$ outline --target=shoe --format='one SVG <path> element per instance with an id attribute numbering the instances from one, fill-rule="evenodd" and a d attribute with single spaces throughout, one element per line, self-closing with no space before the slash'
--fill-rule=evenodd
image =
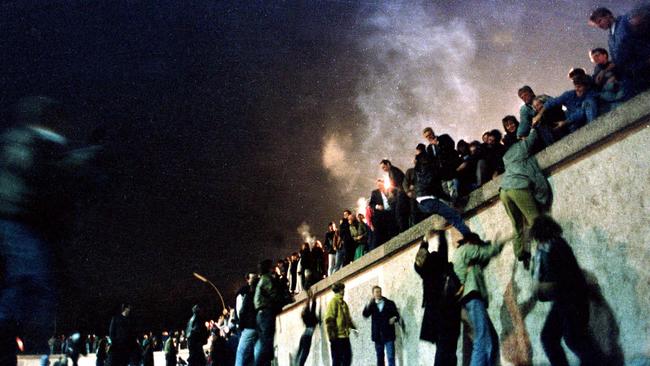
<path id="1" fill-rule="evenodd" d="M 477 234 L 473 232 L 470 232 L 457 242 L 460 245 L 468 243 L 473 244 L 479 244 L 483 243 L 483 242 Z"/>
<path id="2" fill-rule="evenodd" d="M 528 252 L 524 253 L 523 253 L 521 258 L 518 259 L 523 263 L 523 265 L 525 270 L 528 271 L 530 270 L 530 265 L 531 257 L 530 253 L 526 253 Z"/>

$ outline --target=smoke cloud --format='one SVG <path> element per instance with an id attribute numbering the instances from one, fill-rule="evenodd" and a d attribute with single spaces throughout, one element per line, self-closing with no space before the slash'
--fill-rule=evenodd
<path id="1" fill-rule="evenodd" d="M 303 222 L 297 229 L 297 231 L 300 235 L 303 241 L 309 243 L 311 247 L 312 246 L 313 246 L 316 240 L 316 237 L 311 234 L 310 231 L 310 227 L 307 223 Z"/>
<path id="2" fill-rule="evenodd" d="M 455 19 L 444 19 L 431 9 L 418 5 L 393 4 L 379 6 L 371 15 L 365 14 L 359 18 L 365 34 L 357 43 L 364 56 L 362 61 L 364 74 L 357 86 L 355 103 L 362 116 L 362 125 L 357 129 L 361 137 L 356 139 L 354 144 L 340 136 L 332 135 L 324 138 L 323 163 L 331 177 L 340 183 L 345 193 L 367 194 L 374 186 L 374 180 L 382 174 L 378 169 L 378 162 L 386 157 L 403 170 L 411 167 L 415 145 L 422 140 L 421 132 L 424 127 L 432 126 L 437 134 L 448 133 L 457 139 L 474 135 L 479 123 L 478 103 L 479 93 L 473 82 L 472 63 L 477 53 L 477 45 L 473 35 L 463 21 Z M 348 194 L 346 198 L 352 202 L 354 195 Z"/>

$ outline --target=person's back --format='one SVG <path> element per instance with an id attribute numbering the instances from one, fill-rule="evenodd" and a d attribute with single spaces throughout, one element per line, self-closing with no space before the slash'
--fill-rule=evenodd
<path id="1" fill-rule="evenodd" d="M 109 329 L 110 346 L 109 359 L 108 363 L 112 366 L 124 366 L 128 364 L 129 360 L 135 353 L 137 345 L 137 341 L 135 333 L 133 331 L 130 316 L 131 307 L 125 303 L 122 307 L 122 313 L 114 316 L 111 321 Z"/>
<path id="2" fill-rule="evenodd" d="M 176 346 L 174 337 L 170 337 L 165 341 L 163 350 L 165 355 L 166 365 L 167 366 L 175 366 L 176 364 L 176 359 L 178 351 Z"/>
<path id="3" fill-rule="evenodd" d="M 546 354 L 552 365 L 564 365 L 568 364 L 561 340 L 578 356 L 582 365 L 600 365 L 609 364 L 607 357 L 603 356 L 595 345 L 589 330 L 589 303 L 587 282 L 574 254 L 567 242 L 561 237 L 562 231 L 561 226 L 549 216 L 543 215 L 535 220 L 530 230 L 531 237 L 538 243 L 533 274 L 534 282 L 533 290 L 540 301 L 551 301 L 552 305 L 541 332 L 540 337 Z"/>
<path id="4" fill-rule="evenodd" d="M 439 171 L 427 155 L 422 153 L 416 156 L 415 171 L 415 187 L 416 197 L 433 196 L 440 198 L 445 196 L 442 190 L 441 181 Z"/>
<path id="5" fill-rule="evenodd" d="M 207 328 L 205 327 L 202 315 L 201 306 L 196 305 L 192 308 L 193 314 L 188 322 L 186 330 L 189 354 L 188 363 L 189 366 L 204 366 L 206 363 L 205 355 L 202 347 L 206 344 L 209 334 Z"/>
<path id="6" fill-rule="evenodd" d="M 493 245 L 478 240 L 463 244 L 454 252 L 453 259 L 454 270 L 462 285 L 463 292 L 460 300 L 468 315 L 474 334 L 471 361 L 471 365 L 495 365 L 499 352 L 494 347 L 498 342 L 492 323 L 487 312 L 488 302 L 488 293 L 482 269 L 489 263 L 490 259 L 500 253 L 505 242 L 501 241 L 497 242 Z"/>

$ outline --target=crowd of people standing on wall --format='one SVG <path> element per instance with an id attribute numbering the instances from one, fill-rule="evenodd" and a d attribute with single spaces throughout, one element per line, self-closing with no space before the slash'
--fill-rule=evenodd
<path id="1" fill-rule="evenodd" d="M 436 134 L 431 126 L 422 131 L 423 143 L 417 145 L 414 153 L 413 166 L 405 170 L 395 167 L 389 159 L 380 160 L 379 167 L 383 175 L 376 180 L 376 189 L 371 192 L 364 212 L 353 212 L 348 209 L 343 210 L 342 218 L 329 223 L 322 242 L 318 240 L 303 243 L 300 250 L 278 264 L 279 271 L 285 272 L 292 292 L 299 292 L 315 282 L 329 275 L 434 213 L 441 215 L 464 235 L 473 235 L 461 219 L 459 213 L 466 202 L 469 193 L 501 174 L 500 197 L 515 228 L 515 250 L 518 258 L 528 266 L 531 254 L 521 243 L 525 223 L 530 224 L 543 208 L 550 203 L 550 196 L 543 175 L 533 160 L 528 158 L 593 121 L 599 116 L 615 109 L 622 103 L 650 87 L 650 30 L 647 6 L 642 6 L 623 16 L 616 17 L 606 8 L 597 8 L 589 18 L 589 25 L 609 31 L 609 50 L 599 47 L 591 49 L 588 53 L 594 68 L 591 74 L 581 68 L 572 68 L 567 75 L 572 88 L 556 96 L 538 93 L 529 85 L 522 86 L 516 92 L 523 103 L 517 116 L 509 115 L 502 117 L 503 130 L 494 129 L 484 132 L 480 140 L 455 142 L 449 134 Z"/>

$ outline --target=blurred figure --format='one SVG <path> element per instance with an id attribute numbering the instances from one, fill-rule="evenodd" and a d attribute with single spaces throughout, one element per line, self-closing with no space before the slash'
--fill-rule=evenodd
<path id="1" fill-rule="evenodd" d="M 303 242 L 301 246 L 300 253 L 300 258 L 298 274 L 299 275 L 300 287 L 303 290 L 307 290 L 313 283 L 313 276 L 315 264 L 315 260 L 312 254 L 312 250 L 308 242 Z"/>
<path id="2" fill-rule="evenodd" d="M 569 365 L 560 340 L 564 339 L 565 343 L 579 358 L 581 365 L 601 365 L 607 363 L 593 343 L 589 330 L 589 306 L 587 282 L 571 248 L 562 236 L 562 227 L 549 216 L 543 215 L 536 218 L 530 230 L 531 238 L 538 243 L 535 259 L 534 277 L 535 285 L 534 290 L 540 301 L 551 301 L 552 305 L 545 322 L 541 334 L 541 341 L 545 352 L 551 364 L 555 366 Z"/>
<path id="3" fill-rule="evenodd" d="M 57 251 L 71 231 L 75 193 L 78 180 L 74 178 L 92 155 L 92 150 L 71 150 L 65 137 L 54 131 L 64 120 L 64 111 L 59 103 L 47 97 L 29 97 L 19 102 L 15 111 L 15 126 L 7 130 L 0 139 L 0 260 L 3 264 L 0 275 L 3 280 L 0 289 L 0 365 L 16 365 L 16 336 L 20 333 L 24 338 L 25 353 L 48 354 L 48 341 L 55 313 L 57 291 L 52 273 Z"/>
<path id="4" fill-rule="evenodd" d="M 259 266 L 260 279 L 256 287 L 254 298 L 254 305 L 256 312 L 256 321 L 258 337 L 254 350 L 255 366 L 270 366 L 274 357 L 273 350 L 273 346 L 275 331 L 275 318 L 282 308 L 288 301 L 275 280 L 271 275 L 271 260 L 268 259 L 261 262 Z"/>
<path id="5" fill-rule="evenodd" d="M 306 305 L 301 314 L 302 319 L 305 325 L 305 329 L 300 339 L 299 348 L 296 357 L 299 366 L 304 366 L 309 355 L 312 342 L 312 337 L 316 326 L 320 321 L 319 317 L 316 312 L 316 301 L 311 290 L 307 290 L 308 297 Z"/>
<path id="6" fill-rule="evenodd" d="M 424 310 L 420 334 L 420 339 L 435 344 L 436 348 L 434 366 L 455 366 L 457 362 L 456 352 L 458 340 L 460 333 L 461 310 L 459 301 L 448 301 L 442 296 L 445 284 L 444 279 L 445 271 L 449 270 L 448 249 L 447 242 L 444 231 L 437 231 L 431 230 L 422 242 L 416 256 L 414 268 L 422 280 L 423 297 L 422 306 Z M 430 241 L 432 245 L 432 252 L 428 252 Z M 434 240 L 437 236 L 438 240 L 436 249 Z"/>
<path id="7" fill-rule="evenodd" d="M 332 275 L 337 267 L 336 262 L 336 249 L 334 243 L 335 243 L 336 229 L 336 223 L 332 221 L 328 225 L 328 229 L 325 235 L 325 242 L 324 246 L 328 256 L 328 266 L 327 275 L 330 276 Z"/>
<path id="8" fill-rule="evenodd" d="M 189 366 L 206 366 L 206 358 L 203 349 L 203 347 L 207 342 L 209 334 L 204 322 L 205 322 L 201 308 L 198 304 L 193 306 L 192 310 L 193 314 L 188 323 L 186 332 L 189 352 L 188 363 Z"/>
<path id="9" fill-rule="evenodd" d="M 312 284 L 320 281 L 325 273 L 325 256 L 322 243 L 317 239 L 313 244 L 312 250 L 313 268 L 313 280 Z"/>
<path id="10" fill-rule="evenodd" d="M 395 205 L 394 209 L 395 219 L 394 219 L 397 226 L 397 232 L 402 232 L 408 229 L 409 210 L 410 211 L 408 198 L 403 188 L 403 183 L 405 176 L 404 172 L 400 169 L 392 165 L 391 161 L 384 159 L 379 164 L 381 170 L 388 174 L 388 178 L 390 182 L 390 186 L 391 190 L 394 190 L 395 198 Z"/>
<path id="11" fill-rule="evenodd" d="M 154 351 L 156 346 L 156 338 L 151 336 L 151 334 L 144 336 L 142 344 L 142 366 L 154 366 Z"/>
<path id="12" fill-rule="evenodd" d="M 96 354 L 96 366 L 104 366 L 106 362 L 107 356 L 107 342 L 106 337 L 101 337 L 97 343 L 97 347 L 95 352 Z"/>
<path id="13" fill-rule="evenodd" d="M 235 366 L 249 366 L 253 365 L 254 359 L 253 353 L 255 344 L 257 340 L 258 336 L 256 328 L 256 314 L 253 300 L 259 277 L 257 273 L 249 272 L 246 277 L 247 284 L 239 290 L 236 300 L 236 310 L 239 320 L 239 324 L 241 332 L 236 352 Z"/>
<path id="14" fill-rule="evenodd" d="M 176 359 L 178 352 L 177 346 L 175 337 L 170 337 L 165 341 L 163 350 L 165 355 L 166 366 L 176 366 Z M 98 364 L 97 366 L 103 366 Z"/>
<path id="15" fill-rule="evenodd" d="M 80 355 L 88 355 L 85 348 L 84 343 L 79 333 L 73 333 L 68 339 L 66 343 L 66 348 L 65 353 L 68 358 L 72 361 L 72 366 L 78 366 L 78 360 Z"/>
<path id="16" fill-rule="evenodd" d="M 121 307 L 121 313 L 113 317 L 111 321 L 109 330 L 110 348 L 108 362 L 110 366 L 127 366 L 137 356 L 139 347 L 136 334 L 133 329 L 133 325 L 130 317 L 131 311 L 131 305 L 124 303 Z"/>

